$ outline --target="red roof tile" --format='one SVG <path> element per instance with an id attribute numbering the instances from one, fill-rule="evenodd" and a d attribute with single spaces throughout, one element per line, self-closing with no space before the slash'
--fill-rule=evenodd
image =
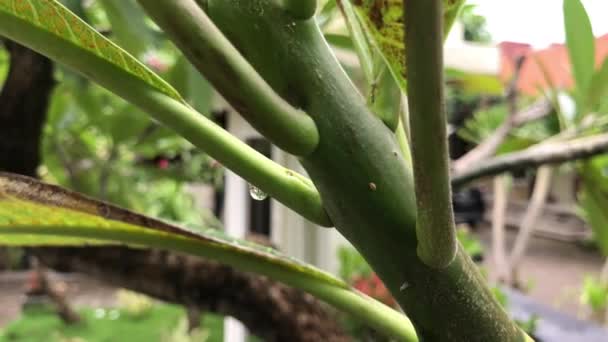
<path id="1" fill-rule="evenodd" d="M 552 86 L 563 89 L 568 89 L 572 87 L 574 83 L 571 73 L 568 52 L 565 44 L 553 44 L 546 48 L 541 50 L 533 50 L 528 44 L 524 44 L 511 42 L 504 42 L 498 45 L 501 52 L 501 66 L 500 77 L 503 82 L 507 83 L 513 76 L 514 68 L 516 60 L 522 55 L 526 58 L 522 67 L 519 80 L 517 85 L 518 89 L 521 93 L 534 96 L 539 94 L 539 90 L 543 89 L 547 89 Z M 607 34 L 596 39 L 596 67 L 599 66 L 608 55 L 608 34 Z"/>

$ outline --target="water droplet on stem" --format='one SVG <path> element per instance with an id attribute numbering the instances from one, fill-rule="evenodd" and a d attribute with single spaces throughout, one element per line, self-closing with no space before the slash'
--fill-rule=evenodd
<path id="1" fill-rule="evenodd" d="M 267 194 L 260 189 L 250 184 L 249 185 L 249 190 L 251 197 L 255 200 L 260 201 L 265 200 L 268 196 Z"/>

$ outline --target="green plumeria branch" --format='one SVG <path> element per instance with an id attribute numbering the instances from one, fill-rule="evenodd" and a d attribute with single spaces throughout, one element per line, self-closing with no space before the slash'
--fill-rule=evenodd
<path id="1" fill-rule="evenodd" d="M 28 1 L 0 0 L 0 34 L 28 47 L 77 71 L 145 111 L 155 119 L 166 125 L 252 184 L 308 219 L 323 226 L 332 226 L 331 222 L 326 214 L 317 191 L 310 181 L 304 177 L 275 163 L 236 138 L 188 106 L 178 93 L 173 88 L 135 59 L 93 29 L 56 1 L 32 0 Z"/>
<path id="2" fill-rule="evenodd" d="M 443 56 L 443 0 L 406 0 L 404 6 L 406 27 L 405 32 L 407 84 L 411 133 L 411 145 L 413 160 L 416 196 L 418 209 L 416 230 L 418 242 L 417 252 L 422 261 L 430 267 L 443 268 L 449 265 L 456 256 L 457 246 L 451 198 L 447 144 L 446 116 L 444 107 Z"/>
<path id="3" fill-rule="evenodd" d="M 317 0 L 276 0 L 278 4 L 291 14 L 295 19 L 304 20 L 311 19 L 314 15 L 316 10 L 317 4 Z"/>
<path id="4" fill-rule="evenodd" d="M 313 20 L 296 20 L 272 0 L 216 0 L 206 2 L 199 0 L 215 23 L 279 95 L 304 109 L 314 119 L 321 136 L 313 153 L 300 159 L 323 196 L 325 206 L 336 226 L 362 253 L 415 323 L 419 336 L 426 341 L 464 340 L 497 341 L 523 340 L 523 336 L 485 286 L 485 281 L 463 250 L 459 249 L 456 259 L 445 268 L 428 267 L 416 253 L 416 208 L 410 171 L 391 130 L 370 112 L 351 81 L 341 68 Z M 41 22 L 56 19 L 57 15 L 29 16 L 31 10 L 24 16 L 13 8 L 17 5 L 44 7 L 57 2 L 46 0 L 12 1 L 0 0 L 0 34 L 10 34 L 58 59 L 66 59 L 73 68 L 82 70 L 94 79 L 129 98 L 171 126 L 176 119 L 182 134 L 199 139 L 197 144 L 218 143 L 213 139 L 201 141 L 199 122 L 181 117 L 194 114 L 179 97 L 175 98 L 150 81 L 155 74 L 124 73 L 122 65 L 97 54 L 93 44 L 79 43 L 56 33 L 56 25 L 44 26 Z M 407 341 L 412 335 L 411 325 L 395 316 L 393 320 L 367 310 L 376 327 L 381 332 L 400 331 L 395 338 Z M 213 147 L 215 154 L 230 162 L 248 172 L 247 156 L 224 149 L 223 143 Z M 359 317 L 367 320 L 363 302 L 354 300 L 357 304 L 349 310 L 360 310 Z M 306 208 L 307 203 L 293 203 L 300 212 L 317 213 Z M 71 221 L 58 221 L 53 227 L 77 226 Z M 98 214 L 109 219 L 113 215 L 102 205 Z M 37 212 L 36 216 L 49 219 L 49 215 Z M 311 281 L 320 281 L 319 276 L 311 274 Z M 186 111 L 175 118 L 173 111 Z M 15 222 L 5 222 L 7 227 L 15 227 Z M 1 203 L 0 210 L 7 208 L 6 203 Z M 31 227 L 40 223 L 27 225 L 22 222 L 22 226 Z M 216 136 L 214 128 L 208 130 Z M 319 200 L 317 208 L 323 209 Z"/>
<path id="5" fill-rule="evenodd" d="M 304 156 L 312 153 L 318 144 L 319 136 L 315 123 L 306 113 L 293 107 L 277 94 L 255 70 L 214 24 L 194 0 L 137 0 L 160 27 L 164 29 L 192 63 L 215 87 L 259 132 L 281 148 L 298 156 Z"/>
<path id="6" fill-rule="evenodd" d="M 368 324 L 382 333 L 402 341 L 417 341 L 413 326 L 405 316 L 349 287 L 346 283 L 320 270 L 287 257 L 269 248 L 244 241 L 232 239 L 215 230 L 189 230 L 131 212 L 58 187 L 42 183 L 30 178 L 0 172 L 0 245 L 25 246 L 81 246 L 85 244 L 102 245 L 124 244 L 136 247 L 160 248 L 217 260 L 243 270 L 264 275 L 305 291 Z"/>
<path id="7" fill-rule="evenodd" d="M 215 0 L 207 2 L 206 13 L 247 59 L 282 96 L 302 99 L 303 107 L 314 119 L 321 135 L 320 144 L 312 155 L 300 159 L 322 195 L 325 207 L 337 228 L 361 252 L 414 323 L 419 336 L 426 341 L 470 340 L 489 341 L 514 341 L 522 335 L 493 297 L 475 266 L 460 248 L 457 259 L 446 268 L 432 268 L 423 263 L 416 253 L 417 243 L 415 225 L 416 206 L 413 182 L 407 162 L 402 155 L 393 132 L 367 108 L 364 100 L 339 65 L 314 21 L 295 21 L 268 0 L 237 1 Z"/>

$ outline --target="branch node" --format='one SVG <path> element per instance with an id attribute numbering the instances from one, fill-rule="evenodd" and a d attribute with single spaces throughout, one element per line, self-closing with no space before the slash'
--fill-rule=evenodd
<path id="1" fill-rule="evenodd" d="M 315 14 L 317 6 L 317 0 L 280 0 L 280 6 L 296 19 L 299 20 L 307 20 L 313 17 Z"/>
<path id="2" fill-rule="evenodd" d="M 443 87 L 443 0 L 409 0 L 404 2 L 405 22 L 406 69 L 408 70 L 408 87 L 412 151 L 417 207 L 416 235 L 418 240 L 417 253 L 422 262 L 430 267 L 439 269 L 447 267 L 455 259 L 458 249 L 451 200 L 451 192 L 449 178 L 449 165 L 447 151 L 447 134 Z"/>

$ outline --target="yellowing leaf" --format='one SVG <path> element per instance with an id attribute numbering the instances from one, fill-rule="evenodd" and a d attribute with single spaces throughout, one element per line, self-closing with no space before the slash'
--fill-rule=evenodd
<path id="1" fill-rule="evenodd" d="M 405 90 L 407 77 L 405 63 L 404 25 L 403 14 L 403 0 L 338 0 L 341 5 L 348 8 L 351 3 L 355 8 L 364 29 L 367 37 L 371 37 L 371 43 L 381 52 L 402 89 Z M 465 1 L 463 0 L 444 0 L 444 11 L 445 33 L 447 35 L 461 7 Z"/>
<path id="2" fill-rule="evenodd" d="M 24 21 L 45 32 L 100 58 L 150 85 L 157 90 L 175 99 L 183 102 L 182 98 L 175 89 L 131 55 L 103 36 L 56 0 L 0 0 L 0 21 L 5 16 Z M 0 34 L 4 34 L 4 30 L 0 27 Z M 9 20 L 4 20 L 6 26 Z"/>
<path id="3" fill-rule="evenodd" d="M 347 287 L 343 282 L 324 272 L 281 254 L 272 249 L 254 244 L 248 241 L 234 239 L 226 236 L 220 231 L 211 229 L 199 230 L 187 229 L 145 216 L 51 185 L 42 183 L 30 178 L 0 172 L 0 245 L 27 246 L 53 245 L 66 246 L 79 246 L 87 244 L 123 244 L 171 249 L 183 252 L 217 259 L 233 264 L 256 268 L 277 269 L 300 272 L 319 280 L 338 286 Z"/>

